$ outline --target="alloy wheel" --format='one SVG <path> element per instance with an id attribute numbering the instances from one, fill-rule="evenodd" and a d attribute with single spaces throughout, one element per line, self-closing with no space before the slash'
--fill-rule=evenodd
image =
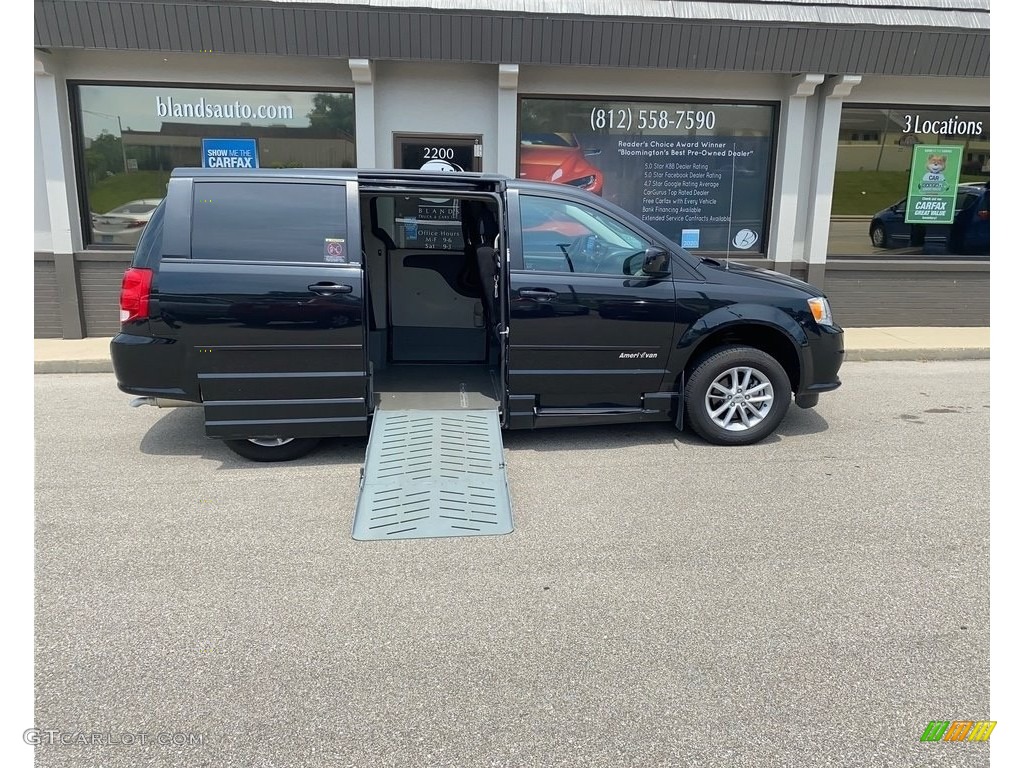
<path id="1" fill-rule="evenodd" d="M 773 386 L 767 375 L 756 368 L 745 366 L 729 368 L 715 379 L 708 388 L 704 398 L 707 415 L 720 427 L 729 431 L 740 432 L 751 429 L 761 422 L 770 412 L 775 399 Z"/>

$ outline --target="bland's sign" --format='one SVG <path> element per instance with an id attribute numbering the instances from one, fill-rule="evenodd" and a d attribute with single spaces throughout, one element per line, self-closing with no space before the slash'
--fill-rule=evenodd
<path id="1" fill-rule="evenodd" d="M 202 143 L 202 168 L 259 168 L 257 142 L 255 138 L 241 139 L 211 139 L 203 138 Z"/>

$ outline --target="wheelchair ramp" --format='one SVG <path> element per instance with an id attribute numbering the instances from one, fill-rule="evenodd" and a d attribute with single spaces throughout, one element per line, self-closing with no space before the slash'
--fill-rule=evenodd
<path id="1" fill-rule="evenodd" d="M 353 528 L 353 539 L 375 540 L 507 534 L 514 530 L 505 471 L 497 410 L 378 410 L 373 418 Z"/>

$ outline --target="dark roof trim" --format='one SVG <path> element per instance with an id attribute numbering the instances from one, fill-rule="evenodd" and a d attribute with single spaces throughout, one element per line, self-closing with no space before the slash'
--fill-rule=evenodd
<path id="1" fill-rule="evenodd" d="M 36 47 L 294 56 L 486 63 L 537 64 L 765 72 L 980 77 L 989 76 L 989 31 L 873 26 L 839 26 L 678 20 L 536 15 L 471 11 L 447 12 L 346 5 L 297 5 L 173 0 L 157 3 L 140 0 L 35 0 L 35 43 Z"/>

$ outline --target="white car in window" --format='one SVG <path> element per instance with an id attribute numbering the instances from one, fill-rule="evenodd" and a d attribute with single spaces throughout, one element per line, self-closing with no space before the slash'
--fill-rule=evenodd
<path id="1" fill-rule="evenodd" d="M 136 245 L 153 212 L 162 199 L 141 199 L 128 202 L 102 214 L 91 213 L 92 241 L 94 245 Z"/>

